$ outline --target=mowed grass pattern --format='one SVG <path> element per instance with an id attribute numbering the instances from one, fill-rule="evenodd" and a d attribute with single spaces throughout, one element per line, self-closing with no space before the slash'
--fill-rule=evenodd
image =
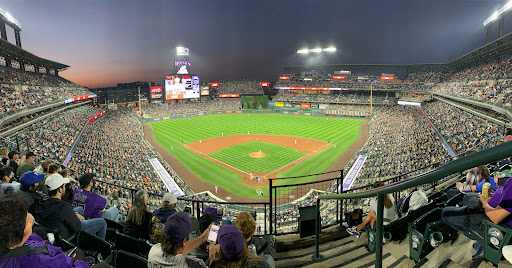
<path id="1" fill-rule="evenodd" d="M 272 172 L 308 154 L 295 149 L 259 141 L 255 141 L 241 144 L 221 149 L 214 153 L 208 155 L 222 162 L 246 172 Z M 255 158 L 250 156 L 251 153 L 258 152 L 260 150 L 267 155 L 261 158 Z"/>
<path id="2" fill-rule="evenodd" d="M 152 128 L 155 140 L 170 152 L 189 169 L 204 181 L 223 188 L 239 196 L 251 198 L 259 198 L 255 191 L 258 188 L 263 190 L 264 196 L 268 198 L 268 186 L 254 187 L 247 186 L 241 182 L 239 174 L 217 164 L 186 149 L 181 145 L 197 141 L 220 136 L 238 135 L 253 134 L 270 134 L 302 137 L 331 142 L 331 146 L 293 167 L 279 174 L 278 177 L 288 177 L 320 173 L 327 169 L 359 136 L 359 125 L 365 121 L 361 119 L 304 116 L 281 114 L 244 114 L 218 114 L 196 117 L 153 122 L 149 123 Z M 310 177 L 276 182 L 280 184 L 288 184 L 312 181 L 316 177 Z M 182 178 L 186 183 L 188 178 Z M 211 191 L 215 191 L 213 185 Z"/>

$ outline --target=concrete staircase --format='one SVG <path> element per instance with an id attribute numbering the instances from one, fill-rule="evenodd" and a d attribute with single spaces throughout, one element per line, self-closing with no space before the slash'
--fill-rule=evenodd
<path id="1" fill-rule="evenodd" d="M 343 230 L 338 230 L 334 227 L 321 237 L 320 252 L 323 258 L 314 262 L 312 258 L 314 251 L 314 237 L 304 238 L 298 238 L 298 235 L 276 238 L 278 252 L 276 256 L 276 267 L 319 267 L 323 268 L 334 267 L 374 267 L 375 257 L 375 253 L 368 251 L 366 247 L 367 243 L 367 238 L 366 233 L 362 233 L 361 237 L 357 239 L 349 235 Z M 448 267 L 459 268 L 463 267 L 480 268 L 490 268 L 494 266 L 480 258 L 472 260 L 472 254 L 476 253 L 472 248 L 473 242 L 461 234 L 452 246 L 450 242 L 443 243 L 440 247 L 435 249 L 417 263 L 409 258 L 409 237 L 400 242 L 394 241 L 385 244 L 383 250 L 383 267 L 429 267 Z M 512 268 L 512 265 L 505 260 L 502 260 L 498 267 Z M 299 246 L 304 244 L 304 248 Z"/>

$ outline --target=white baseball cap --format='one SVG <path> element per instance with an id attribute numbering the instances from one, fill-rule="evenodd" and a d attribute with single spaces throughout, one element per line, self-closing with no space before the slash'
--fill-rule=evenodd
<path id="1" fill-rule="evenodd" d="M 177 202 L 177 198 L 173 193 L 167 192 L 169 193 L 164 194 L 163 198 L 163 202 L 169 202 L 171 204 L 176 204 Z"/>
<path id="2" fill-rule="evenodd" d="M 71 181 L 69 180 L 71 179 L 62 177 L 61 175 L 57 173 L 58 174 L 53 174 L 48 176 L 45 182 L 45 184 L 51 192 L 52 191 L 56 189 L 57 189 L 63 185 L 63 184 L 68 183 Z"/>

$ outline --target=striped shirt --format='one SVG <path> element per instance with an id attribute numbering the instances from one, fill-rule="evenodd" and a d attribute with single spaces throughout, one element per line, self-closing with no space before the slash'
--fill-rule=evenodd
<path id="1" fill-rule="evenodd" d="M 172 267 L 183 268 L 207 268 L 203 260 L 196 258 L 188 256 L 183 256 L 182 254 L 172 255 L 168 255 L 163 252 L 161 248 L 161 244 L 160 243 L 153 246 L 150 251 L 148 257 L 148 267 L 151 268 Z"/>

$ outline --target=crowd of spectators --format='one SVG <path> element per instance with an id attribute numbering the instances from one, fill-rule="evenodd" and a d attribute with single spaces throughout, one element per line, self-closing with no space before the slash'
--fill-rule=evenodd
<path id="1" fill-rule="evenodd" d="M 355 182 L 353 187 L 371 184 L 375 180 L 392 177 L 422 168 L 438 162 L 445 161 L 448 159 L 448 154 L 440 141 L 419 109 L 420 108 L 409 106 L 394 106 L 390 107 L 383 107 L 377 111 L 372 119 L 369 123 L 370 127 L 370 138 L 358 154 L 365 155 L 368 157 Z"/>
<path id="2" fill-rule="evenodd" d="M 354 89 L 396 89 L 401 88 L 400 84 L 371 82 L 366 80 L 364 81 L 338 81 L 330 79 L 318 79 L 310 81 L 295 81 L 277 82 L 274 87 L 320 87 L 331 88 Z"/>
<path id="3" fill-rule="evenodd" d="M 206 101 L 198 102 L 169 103 L 159 104 L 150 104 L 141 108 L 145 115 L 152 118 L 186 114 L 196 114 L 205 112 L 222 111 L 228 111 L 239 110 L 241 105 L 239 97 L 234 99 L 218 99 Z"/>
<path id="4" fill-rule="evenodd" d="M 18 140 L 24 151 L 32 151 L 41 156 L 62 163 L 78 135 L 89 119 L 99 113 L 99 109 L 86 105 L 66 111 L 51 118 L 45 119 L 31 125 L 18 133 Z"/>
<path id="5" fill-rule="evenodd" d="M 449 145 L 457 155 L 462 154 L 468 149 L 477 147 L 486 148 L 493 147 L 496 143 L 496 138 L 505 131 L 494 123 L 481 119 L 473 114 L 464 111 L 456 107 L 440 101 L 426 103 L 422 108 L 431 121 Z"/>
<path id="6" fill-rule="evenodd" d="M 406 78 L 403 82 L 406 84 L 425 83 L 439 83 L 444 81 L 449 75 L 448 73 L 440 72 L 413 72 L 408 74 Z"/>
<path id="7" fill-rule="evenodd" d="M 259 82 L 257 81 L 229 81 L 225 82 L 221 82 L 217 88 L 217 93 L 222 94 L 241 94 L 239 95 L 248 94 L 264 94 L 263 89 Z"/>
<path id="8" fill-rule="evenodd" d="M 409 73 L 407 78 L 404 81 L 403 87 L 416 90 L 428 90 L 443 93 L 490 103 L 508 108 L 510 107 L 512 100 L 512 90 L 511 86 L 512 78 L 512 58 L 509 57 L 500 61 L 471 67 L 463 70 L 451 73 L 433 72 L 425 72 Z M 426 83 L 430 84 L 427 87 Z"/>
<path id="9" fill-rule="evenodd" d="M 164 195 L 166 188 L 154 170 L 145 153 L 151 150 L 143 141 L 143 135 L 141 123 L 136 118 L 127 115 L 121 111 L 110 111 L 88 125 L 72 157 L 69 167 L 81 173 L 92 173 L 97 174 L 99 178 L 113 184 L 134 189 L 144 189 L 150 192 Z M 112 201 L 118 203 L 121 213 L 125 214 L 129 206 L 130 191 L 122 188 L 100 183 L 96 186 L 106 195 L 114 197 Z"/>
<path id="10" fill-rule="evenodd" d="M 292 90 L 279 90 L 278 94 L 273 98 L 273 101 L 289 101 L 312 102 L 321 102 L 326 104 L 331 103 L 370 103 L 370 93 L 360 92 L 347 92 L 343 91 L 326 94 L 310 94 L 296 91 Z M 387 103 L 391 104 L 396 103 L 395 97 L 389 97 L 389 93 L 379 93 L 375 92 L 377 93 L 373 93 L 373 103 Z"/>
<path id="11" fill-rule="evenodd" d="M 50 75 L 33 74 L 25 72 L 21 72 L 10 69 L 0 69 L 0 117 L 4 117 L 18 111 L 52 103 L 56 101 L 64 100 L 69 98 L 83 96 L 91 94 L 89 90 L 76 85 L 62 78 Z"/>

